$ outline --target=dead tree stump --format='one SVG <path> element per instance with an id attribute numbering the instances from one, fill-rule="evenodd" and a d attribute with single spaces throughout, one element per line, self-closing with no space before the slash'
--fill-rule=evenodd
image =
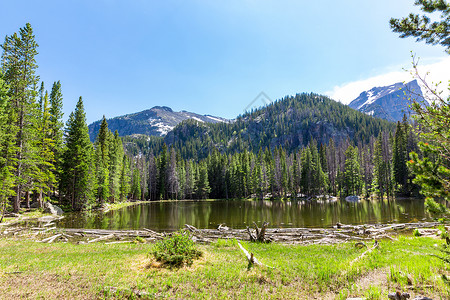
<path id="1" fill-rule="evenodd" d="M 247 225 L 247 233 L 249 234 L 250 240 L 250 241 L 255 242 L 268 243 L 271 241 L 270 239 L 265 237 L 266 229 L 266 228 L 269 224 L 269 222 L 264 222 L 260 230 L 259 228 L 255 222 L 253 222 L 255 229 L 255 233 L 251 232 L 250 228 Z"/>

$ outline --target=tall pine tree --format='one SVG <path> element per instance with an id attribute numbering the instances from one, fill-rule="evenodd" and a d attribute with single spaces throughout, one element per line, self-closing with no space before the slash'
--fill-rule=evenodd
<path id="1" fill-rule="evenodd" d="M 66 126 L 65 135 L 66 146 L 63 155 L 61 189 L 66 199 L 70 204 L 74 210 L 79 210 L 90 207 L 95 204 L 94 199 L 94 191 L 96 180 L 94 175 L 93 148 L 92 143 L 90 142 L 88 130 L 82 98 L 80 97 L 74 112 L 70 114 L 69 119 Z"/>

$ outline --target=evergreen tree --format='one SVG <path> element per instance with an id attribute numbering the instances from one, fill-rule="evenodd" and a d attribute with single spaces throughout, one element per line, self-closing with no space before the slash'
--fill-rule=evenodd
<path id="1" fill-rule="evenodd" d="M 407 178 L 408 180 L 408 171 L 406 163 L 408 155 L 407 148 L 407 135 L 408 125 L 406 120 L 406 116 L 404 116 L 403 123 L 397 122 L 397 126 L 394 138 L 393 149 L 392 163 L 393 169 L 393 177 L 395 184 L 404 194 L 408 194 Z"/>
<path id="2" fill-rule="evenodd" d="M 170 151 L 170 156 L 168 164 L 166 176 L 167 180 L 167 189 L 170 199 L 178 199 L 179 182 L 177 166 L 176 155 L 175 151 L 172 147 Z"/>
<path id="3" fill-rule="evenodd" d="M 111 139 L 109 153 L 109 186 L 110 202 L 114 202 L 120 200 L 120 181 L 124 152 L 123 146 L 117 130 L 116 130 L 113 137 Z"/>
<path id="4" fill-rule="evenodd" d="M 158 161 L 158 168 L 159 172 L 158 177 L 158 183 L 159 199 L 167 199 L 167 180 L 166 176 L 167 172 L 167 166 L 168 158 L 167 147 L 164 143 L 163 148 L 163 149 Z"/>
<path id="5" fill-rule="evenodd" d="M 330 139 L 327 149 L 327 165 L 328 175 L 330 187 L 330 192 L 335 195 L 337 195 L 338 188 L 338 184 L 337 177 L 338 167 L 336 159 L 336 150 L 335 145 L 333 139 Z"/>
<path id="6" fill-rule="evenodd" d="M 178 193 L 177 191 L 178 196 L 177 199 L 185 199 L 186 197 L 185 193 L 186 175 L 185 166 L 186 162 L 182 159 L 180 153 L 177 153 L 177 171 L 179 183 L 178 186 Z"/>
<path id="7" fill-rule="evenodd" d="M 440 91 L 430 87 L 419 74 L 417 68 L 417 62 L 413 60 L 413 67 L 416 75 L 426 88 L 425 95 L 429 94 L 433 95 L 430 106 L 423 106 L 417 102 L 411 103 L 411 108 L 416 114 L 415 118 L 421 126 L 419 130 L 420 137 L 426 142 L 419 143 L 420 151 L 424 154 L 422 159 L 416 151 L 411 152 L 408 164 L 416 176 L 413 182 L 421 186 L 421 193 L 425 195 L 429 206 L 435 206 L 433 198 L 443 198 L 450 201 L 450 133 L 448 120 L 450 119 L 450 97 L 443 98 Z M 446 48 L 446 52 L 450 55 L 450 4 L 442 0 L 418 0 L 414 3 L 419 6 L 422 11 L 428 14 L 440 13 L 440 19 L 432 22 L 428 15 L 410 14 L 407 18 L 390 20 L 391 27 L 394 32 L 399 32 L 401 37 L 415 36 L 419 42 L 423 40 L 427 43 L 439 44 Z"/>
<path id="8" fill-rule="evenodd" d="M 196 186 L 196 193 L 199 199 L 204 199 L 208 198 L 210 192 L 210 188 L 208 179 L 208 175 L 206 161 L 205 163 L 204 161 L 199 164 L 198 169 L 198 178 Z"/>
<path id="9" fill-rule="evenodd" d="M 187 198 L 192 199 L 195 191 L 196 181 L 196 171 L 192 160 L 188 160 L 186 163 L 186 175 L 185 190 L 184 192 Z"/>
<path id="10" fill-rule="evenodd" d="M 105 116 L 104 115 L 102 121 L 96 141 L 95 146 L 96 178 L 97 184 L 97 188 L 96 195 L 100 202 L 101 203 L 108 199 L 110 194 L 109 175 L 110 144 L 111 144 L 110 132 L 108 126 Z"/>
<path id="11" fill-rule="evenodd" d="M 156 158 L 151 154 L 148 160 L 148 189 L 149 199 L 152 200 L 157 200 L 158 196 L 158 191 L 157 178 L 158 174 Z"/>
<path id="12" fill-rule="evenodd" d="M 35 178 L 34 183 L 35 189 L 38 194 L 38 201 L 39 207 L 43 207 L 43 203 L 48 194 L 53 190 L 56 183 L 54 161 L 54 152 L 53 154 L 54 142 L 51 133 L 49 103 L 48 94 L 46 91 L 43 99 L 41 115 L 39 119 L 37 146 L 37 155 L 35 158 L 37 162 L 34 170 L 35 176 L 32 176 Z"/>
<path id="13" fill-rule="evenodd" d="M 127 199 L 128 195 L 130 192 L 130 169 L 129 165 L 130 165 L 129 161 L 126 155 L 124 155 L 123 158 L 121 171 L 120 176 L 119 197 L 120 201 L 124 201 Z"/>
<path id="14" fill-rule="evenodd" d="M 358 148 L 350 145 L 347 149 L 345 153 L 346 158 L 345 163 L 345 195 L 361 195 L 362 179 L 361 181 L 360 164 L 358 158 Z"/>
<path id="15" fill-rule="evenodd" d="M 54 158 L 54 163 L 55 169 L 54 173 L 56 181 L 59 182 L 60 180 L 61 169 L 63 148 L 63 137 L 64 133 L 63 130 L 64 124 L 62 120 L 63 116 L 63 100 L 60 81 L 53 83 L 52 89 L 50 95 L 50 111 L 49 109 L 50 117 L 49 123 L 50 129 L 50 138 L 53 142 L 53 148 L 52 150 Z"/>
<path id="16" fill-rule="evenodd" d="M 427 14 L 421 16 L 417 14 L 410 13 L 408 17 L 400 19 L 391 18 L 390 24 L 392 31 L 400 33 L 400 38 L 411 37 L 415 37 L 417 41 L 424 41 L 427 43 L 435 45 L 439 44 L 446 48 L 447 53 L 450 53 L 450 4 L 442 0 L 416 0 L 415 5 L 419 6 L 421 10 Z M 431 15 L 436 12 L 441 14 L 440 20 L 438 20 L 431 22 Z"/>
<path id="17" fill-rule="evenodd" d="M 15 162 L 14 157 L 16 152 L 15 147 L 15 138 L 16 134 L 14 130 L 17 128 L 14 125 L 16 116 L 11 109 L 11 102 L 9 101 L 8 92 L 9 88 L 3 79 L 3 74 L 0 68 L 0 215 L 0 223 L 3 219 L 3 216 L 9 203 L 8 198 L 14 195 L 14 190 L 13 190 L 15 183 L 14 176 Z"/>
<path id="18" fill-rule="evenodd" d="M 297 158 L 297 154 L 298 153 L 294 152 L 293 161 L 292 184 L 292 193 L 295 199 L 296 198 L 299 191 L 300 181 L 300 171 L 299 163 Z"/>
<path id="19" fill-rule="evenodd" d="M 11 102 L 9 113 L 15 116 L 14 124 L 15 128 L 10 128 L 16 133 L 15 140 L 15 169 L 14 173 L 15 181 L 15 197 L 13 203 L 14 212 L 19 212 L 21 198 L 24 186 L 30 176 L 30 171 L 33 167 L 32 157 L 36 151 L 31 142 L 31 136 L 35 135 L 35 131 L 33 119 L 36 115 L 36 104 L 35 99 L 37 95 L 37 84 L 39 79 L 36 73 L 37 66 L 35 58 L 38 46 L 31 26 L 28 22 L 24 27 L 19 29 L 19 34 L 15 33 L 11 36 L 6 36 L 4 44 L 2 46 L 3 50 L 2 59 L 2 68 L 4 72 L 4 79 L 9 88 L 8 95 Z"/>
<path id="20" fill-rule="evenodd" d="M 311 163 L 312 181 L 310 182 L 310 186 L 314 195 L 318 195 L 322 194 L 327 188 L 327 175 L 323 172 L 319 154 L 317 146 L 317 143 L 314 139 L 309 146 L 311 154 Z"/>
<path id="21" fill-rule="evenodd" d="M 96 183 L 96 177 L 94 174 L 93 147 L 90 141 L 82 98 L 80 97 L 74 112 L 70 114 L 66 127 L 65 136 L 66 146 L 63 155 L 61 189 L 66 199 L 71 205 L 73 210 L 80 210 L 94 205 L 94 190 Z"/>
<path id="22" fill-rule="evenodd" d="M 393 194 L 392 177 L 392 167 L 389 154 L 389 144 L 385 134 L 380 134 L 375 144 L 374 151 L 374 158 L 373 156 L 374 164 L 374 177 L 373 175 L 374 182 L 373 187 L 376 193 L 382 197 L 385 195 L 390 196 Z"/>
<path id="23" fill-rule="evenodd" d="M 313 165 L 310 147 L 307 147 L 302 150 L 301 155 L 301 177 L 300 181 L 301 193 L 302 193 L 308 196 L 312 195 L 312 186 L 313 182 L 312 181 Z"/>
<path id="24" fill-rule="evenodd" d="M 132 181 L 131 190 L 131 199 L 139 199 L 141 196 L 141 178 L 140 174 L 139 169 L 135 167 L 133 171 Z"/>

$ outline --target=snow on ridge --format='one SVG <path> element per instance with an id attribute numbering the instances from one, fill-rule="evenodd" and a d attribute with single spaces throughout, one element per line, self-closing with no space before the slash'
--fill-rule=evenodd
<path id="1" fill-rule="evenodd" d="M 204 116 L 212 120 L 214 120 L 218 122 L 227 122 L 222 119 L 219 119 L 219 118 L 208 115 Z"/>
<path id="2" fill-rule="evenodd" d="M 385 87 L 377 87 L 370 89 L 372 90 L 367 91 L 367 99 L 365 102 L 358 106 L 357 110 L 359 110 L 362 108 L 372 104 L 379 99 L 397 91 L 405 85 L 402 83 L 396 83 Z"/>
<path id="3" fill-rule="evenodd" d="M 204 123 L 204 121 L 196 117 L 192 116 L 191 118 L 200 122 Z"/>

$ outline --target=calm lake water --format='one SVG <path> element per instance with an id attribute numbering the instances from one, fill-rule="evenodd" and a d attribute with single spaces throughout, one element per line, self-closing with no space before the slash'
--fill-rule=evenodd
<path id="1" fill-rule="evenodd" d="M 59 221 L 58 226 L 68 228 L 125 229 L 132 229 L 147 228 L 159 231 L 168 231 L 177 230 L 184 227 L 184 224 L 189 224 L 199 228 L 216 228 L 220 223 L 236 229 L 243 228 L 255 222 L 261 224 L 265 221 L 270 222 L 270 227 L 329 227 L 339 222 L 346 224 L 383 223 L 402 223 L 418 221 L 432 220 L 431 216 L 425 211 L 423 199 L 362 200 L 356 203 L 350 203 L 344 200 L 330 203 L 325 203 L 298 201 L 257 201 L 237 200 L 169 201 L 154 202 L 136 205 L 105 213 L 98 212 L 90 213 L 77 213 L 67 214 L 64 219 Z"/>

